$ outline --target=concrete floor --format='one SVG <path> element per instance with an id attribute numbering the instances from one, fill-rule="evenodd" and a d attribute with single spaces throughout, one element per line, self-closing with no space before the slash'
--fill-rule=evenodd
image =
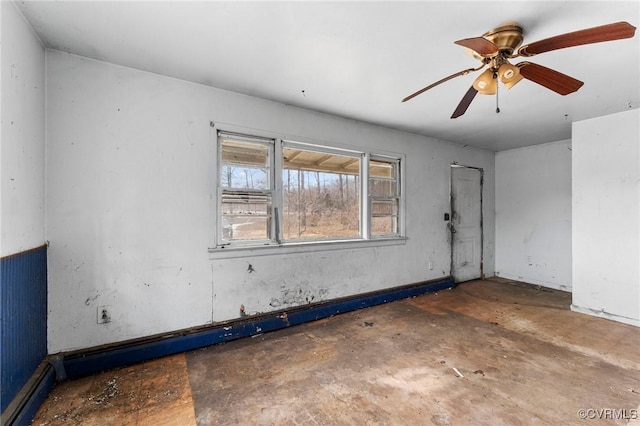
<path id="1" fill-rule="evenodd" d="M 392 425 L 503 425 L 640 424 L 640 380 L 640 328 L 569 311 L 571 294 L 498 279 L 463 283 L 453 289 L 336 316 L 300 326 L 169 357 L 57 385 L 36 415 L 33 425 L 235 425 L 240 424 L 281 425 L 313 424 Z"/>

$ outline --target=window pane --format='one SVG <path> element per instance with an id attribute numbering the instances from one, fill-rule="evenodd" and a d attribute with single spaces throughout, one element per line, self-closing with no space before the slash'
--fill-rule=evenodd
<path id="1" fill-rule="evenodd" d="M 247 216 L 258 215 L 268 215 L 270 204 L 270 195 L 253 195 L 249 194 L 241 195 L 236 195 L 224 194 L 222 201 L 222 211 L 223 215 L 243 215 Z"/>
<path id="2" fill-rule="evenodd" d="M 389 161 L 375 160 L 371 159 L 369 163 L 369 194 L 378 197 L 394 197 L 398 195 L 397 174 L 398 163 L 394 161 Z"/>
<path id="3" fill-rule="evenodd" d="M 221 233 L 222 239 L 226 241 L 237 240 L 247 240 L 268 239 L 270 236 L 271 212 L 271 196 L 268 194 L 244 194 L 237 193 L 233 194 L 223 194 L 221 207 L 222 215 L 222 229 Z"/>
<path id="4" fill-rule="evenodd" d="M 379 217 L 373 217 L 371 224 L 371 234 L 375 236 L 397 234 L 398 225 L 397 216 L 381 216 Z"/>
<path id="5" fill-rule="evenodd" d="M 253 217 L 223 216 L 222 221 L 222 240 L 226 241 L 243 240 L 262 240 L 269 239 L 270 218 L 266 217 Z"/>
<path id="6" fill-rule="evenodd" d="M 395 197 L 397 194 L 397 184 L 395 180 L 391 180 L 369 179 L 369 189 L 370 195 L 380 197 Z"/>
<path id="7" fill-rule="evenodd" d="M 395 199 L 391 200 L 372 200 L 371 207 L 373 217 L 374 216 L 383 216 L 392 215 L 397 216 L 398 206 L 398 201 Z"/>
<path id="8" fill-rule="evenodd" d="M 371 211 L 372 215 L 371 224 L 371 232 L 374 236 L 394 234 L 398 233 L 398 199 L 393 199 L 391 200 L 372 200 L 371 205 Z"/>
<path id="9" fill-rule="evenodd" d="M 221 174 L 220 179 L 221 187 L 225 188 L 244 189 L 256 189 L 258 190 L 269 189 L 271 185 L 270 180 L 269 155 L 271 146 L 266 143 L 256 143 L 233 139 L 228 137 L 221 137 Z"/>
<path id="10" fill-rule="evenodd" d="M 284 239 L 325 239 L 359 237 L 360 233 L 359 213 L 360 193 L 360 157 L 340 155 L 289 148 L 283 148 L 283 173 L 282 177 L 283 193 L 282 231 Z"/>
<path id="11" fill-rule="evenodd" d="M 396 179 L 397 173 L 396 174 L 397 163 L 394 161 L 389 161 L 373 160 L 373 159 L 369 161 L 369 172 L 370 178 L 379 178 Z"/>
<path id="12" fill-rule="evenodd" d="M 392 160 L 387 161 L 378 159 L 371 159 L 369 165 L 369 194 L 371 198 L 371 209 L 370 213 L 371 221 L 371 236 L 395 235 L 399 234 L 399 221 L 398 223 L 400 197 L 399 190 L 399 162 Z"/>

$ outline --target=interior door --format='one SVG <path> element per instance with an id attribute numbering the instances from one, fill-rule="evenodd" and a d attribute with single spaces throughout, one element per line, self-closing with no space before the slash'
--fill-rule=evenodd
<path id="1" fill-rule="evenodd" d="M 482 273 L 482 169 L 453 165 L 451 169 L 451 206 L 452 212 L 449 226 L 452 236 L 452 258 L 451 267 L 453 277 L 456 283 L 481 278 Z"/>

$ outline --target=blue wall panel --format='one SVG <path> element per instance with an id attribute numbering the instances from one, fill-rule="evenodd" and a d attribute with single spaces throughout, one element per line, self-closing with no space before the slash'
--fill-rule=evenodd
<path id="1" fill-rule="evenodd" d="M 47 354 L 47 247 L 44 246 L 0 259 L 0 390 L 0 411 L 4 412 L 6 408 L 20 390 L 26 383 Z"/>

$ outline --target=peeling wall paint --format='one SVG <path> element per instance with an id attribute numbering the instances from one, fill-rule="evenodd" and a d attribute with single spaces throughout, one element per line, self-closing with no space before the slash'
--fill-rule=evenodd
<path id="1" fill-rule="evenodd" d="M 293 306 L 297 306 L 326 300 L 329 292 L 328 288 L 316 288 L 310 285 L 310 281 L 306 280 L 299 283 L 288 283 L 285 279 L 280 286 L 280 294 L 276 297 L 272 297 L 269 305 L 274 308 L 283 308 Z"/>
<path id="2" fill-rule="evenodd" d="M 241 304 L 248 315 L 444 277 L 449 274 L 450 254 L 444 212 L 448 212 L 450 164 L 456 162 L 484 168 L 486 181 L 485 268 L 490 276 L 493 272 L 494 153 L 453 144 L 297 108 L 54 51 L 47 51 L 47 186 L 50 287 L 49 350 L 53 352 L 76 349 L 238 318 Z M 318 141 L 406 154 L 407 240 L 399 245 L 317 250 L 303 253 L 281 253 L 277 250 L 257 256 L 248 253 L 242 258 L 218 259 L 208 252 L 213 214 L 210 207 L 210 176 L 211 121 L 252 129 L 262 129 L 288 137 L 300 136 Z M 110 323 L 96 324 L 96 306 L 110 306 Z M 96 301 L 84 302 L 97 295 Z"/>

